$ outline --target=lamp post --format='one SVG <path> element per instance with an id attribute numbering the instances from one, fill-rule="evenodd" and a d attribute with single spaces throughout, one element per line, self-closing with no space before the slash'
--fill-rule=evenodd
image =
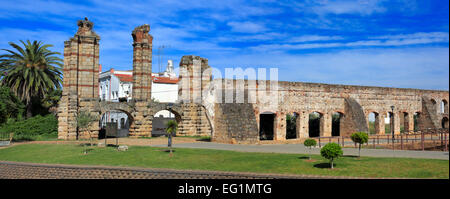
<path id="1" fill-rule="evenodd" d="M 396 107 L 392 106 L 391 107 L 392 113 L 392 117 L 389 119 L 391 119 L 390 124 L 391 128 L 389 129 L 391 129 L 392 137 L 392 142 L 394 143 L 395 136 L 394 135 L 394 124 L 393 126 L 394 120 L 394 108 Z"/>

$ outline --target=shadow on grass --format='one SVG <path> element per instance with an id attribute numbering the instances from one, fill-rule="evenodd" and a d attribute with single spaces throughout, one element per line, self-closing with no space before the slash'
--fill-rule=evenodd
<path id="1" fill-rule="evenodd" d="M 323 168 L 321 169 L 326 168 L 328 169 L 332 167 L 331 166 L 330 163 L 319 163 L 314 165 L 312 165 L 316 168 Z M 336 166 L 335 162 L 334 164 L 333 164 L 335 168 Z"/>
<path id="2" fill-rule="evenodd" d="M 298 159 L 309 159 L 309 157 L 307 156 L 300 156 L 302 157 L 298 157 Z"/>
<path id="3" fill-rule="evenodd" d="M 341 157 L 348 157 L 353 158 L 357 158 L 360 156 L 352 155 L 344 155 Z"/>
<path id="4" fill-rule="evenodd" d="M 79 144 L 78 145 L 78 146 L 83 147 L 96 146 L 96 144 L 92 144 L 92 145 L 89 143 L 81 143 Z"/>

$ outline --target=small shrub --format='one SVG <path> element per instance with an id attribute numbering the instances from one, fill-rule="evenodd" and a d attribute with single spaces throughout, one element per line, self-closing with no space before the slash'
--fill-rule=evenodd
<path id="1" fill-rule="evenodd" d="M 304 141 L 304 146 L 309 148 L 310 150 L 309 160 L 311 160 L 311 151 L 312 147 L 316 146 L 317 144 L 316 140 L 314 139 L 309 138 Z"/>
<path id="2" fill-rule="evenodd" d="M 333 161 L 344 154 L 343 153 L 342 147 L 335 143 L 328 143 L 322 148 L 320 152 L 322 157 L 323 157 L 330 160 L 331 169 L 333 169 Z"/>
<path id="3" fill-rule="evenodd" d="M 356 132 L 358 133 L 353 133 L 351 136 L 352 141 L 359 144 L 359 153 L 358 157 L 360 157 L 360 155 L 361 145 L 368 142 L 368 134 L 364 132 Z"/>

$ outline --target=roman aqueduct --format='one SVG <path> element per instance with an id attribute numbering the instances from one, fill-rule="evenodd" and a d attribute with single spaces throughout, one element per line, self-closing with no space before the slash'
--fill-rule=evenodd
<path id="1" fill-rule="evenodd" d="M 185 72 L 179 75 L 180 83 L 188 86 L 179 86 L 179 103 L 158 103 L 151 100 L 152 43 L 153 37 L 149 34 L 150 25 L 137 26 L 132 32 L 133 42 L 133 81 L 132 100 L 128 102 L 104 102 L 99 100 L 98 82 L 99 64 L 99 48 L 100 36 L 93 31 L 93 22 L 86 20 L 78 20 L 78 30 L 73 37 L 64 42 L 64 68 L 63 95 L 58 108 L 58 138 L 70 140 L 87 137 L 86 131 L 77 133 L 76 116 L 81 111 L 87 111 L 97 116 L 111 110 L 119 110 L 125 112 L 131 120 L 129 137 L 151 136 L 153 114 L 161 110 L 167 110 L 174 113 L 179 124 L 177 135 L 210 135 L 213 141 L 231 143 L 257 143 L 263 135 L 269 134 L 273 140 L 286 140 L 286 114 L 295 115 L 295 140 L 315 136 L 335 136 L 332 119 L 333 115 L 339 115 L 339 135 L 348 135 L 357 131 L 368 131 L 369 115 L 375 118 L 375 133 L 385 135 L 385 118 L 390 116 L 395 135 L 417 129 L 449 128 L 449 91 L 340 85 L 294 82 L 272 81 L 256 81 L 255 87 L 248 80 L 212 79 L 211 70 L 207 59 L 191 55 L 182 57 L 179 65 Z M 227 90 L 238 94 L 241 90 L 236 87 L 240 81 L 244 86 L 244 99 L 255 98 L 254 104 L 246 101 L 239 103 L 235 102 L 217 103 L 212 99 L 222 98 Z M 320 118 L 318 134 L 312 135 L 309 129 L 309 118 L 312 112 Z M 249 88 L 270 88 L 273 84 L 278 88 L 268 92 L 265 102 L 259 100 L 257 94 Z M 98 123 L 90 128 L 91 134 L 98 135 L 99 127 Z"/>

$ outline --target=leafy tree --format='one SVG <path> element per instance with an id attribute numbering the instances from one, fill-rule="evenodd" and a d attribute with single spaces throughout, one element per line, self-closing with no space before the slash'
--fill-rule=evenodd
<path id="1" fill-rule="evenodd" d="M 166 130 L 168 137 L 168 145 L 170 152 L 170 156 L 172 156 L 172 135 L 176 133 L 177 129 L 177 125 L 178 125 L 176 121 L 172 120 L 171 120 L 169 121 L 168 121 L 166 125 L 167 129 Z"/>
<path id="2" fill-rule="evenodd" d="M 2 79 L 1 84 L 10 88 L 15 94 L 20 99 L 26 104 L 27 118 L 32 117 L 32 101 L 38 99 L 43 99 L 48 93 L 61 88 L 62 76 L 61 68 L 63 68 L 62 59 L 56 56 L 61 53 L 53 52 L 48 49 L 51 45 L 36 41 L 34 40 L 32 44 L 28 39 L 26 43 L 21 40 L 20 42 L 23 44 L 24 48 L 12 42 L 8 42 L 16 51 L 5 49 L 1 49 L 8 52 L 7 54 L 0 55 L 0 64 L 2 75 Z"/>
<path id="3" fill-rule="evenodd" d="M 45 108 L 51 113 L 56 114 L 58 103 L 60 100 L 62 96 L 62 90 L 60 89 L 56 89 L 58 90 L 54 90 L 46 94 L 44 98 L 41 101 L 41 105 Z"/>
<path id="4" fill-rule="evenodd" d="M 80 130 L 84 132 L 86 132 L 87 131 L 89 136 L 90 142 L 91 147 L 92 145 L 92 137 L 91 132 L 89 129 L 91 125 L 95 122 L 97 118 L 86 111 L 80 111 L 77 116 L 76 119 L 77 134 L 79 135 L 80 134 L 79 132 Z M 85 151 L 85 155 L 87 153 L 86 149 Z"/>
<path id="5" fill-rule="evenodd" d="M 323 157 L 330 160 L 331 169 L 333 169 L 333 164 L 334 160 L 343 155 L 343 151 L 340 145 L 339 145 L 335 143 L 328 143 L 322 148 L 320 152 L 322 157 Z"/>
<path id="6" fill-rule="evenodd" d="M 368 137 L 367 133 L 363 132 L 356 132 L 358 133 L 353 133 L 351 136 L 352 141 L 359 144 L 359 153 L 358 157 L 360 157 L 360 152 L 362 144 L 369 142 L 368 141 Z"/>
<path id="7" fill-rule="evenodd" d="M 296 118 L 299 116 L 288 114 L 286 114 L 286 138 L 290 139 L 291 138 L 295 138 L 296 136 Z"/>
<path id="8" fill-rule="evenodd" d="M 316 140 L 314 139 L 309 139 L 311 138 L 307 139 L 304 141 L 304 146 L 309 148 L 310 149 L 310 153 L 309 160 L 311 160 L 311 151 L 312 147 L 316 146 L 317 144 Z"/>
<path id="9" fill-rule="evenodd" d="M 21 120 L 23 113 L 25 109 L 25 105 L 20 101 L 8 87 L 1 86 L 0 89 L 0 125 L 1 125 L 8 121 L 8 119 L 14 119 Z"/>

